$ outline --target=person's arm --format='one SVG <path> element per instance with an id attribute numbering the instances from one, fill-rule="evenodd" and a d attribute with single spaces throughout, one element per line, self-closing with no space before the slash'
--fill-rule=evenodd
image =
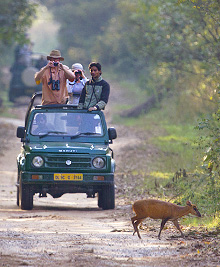
<path id="1" fill-rule="evenodd" d="M 85 86 L 85 85 L 88 80 L 87 78 L 83 78 L 81 81 L 84 86 Z"/>
<path id="2" fill-rule="evenodd" d="M 62 71 L 63 69 L 66 79 L 67 79 L 72 82 L 73 82 L 75 78 L 75 74 L 66 66 L 61 63 L 59 63 L 59 65 L 61 69 Z"/>
<path id="3" fill-rule="evenodd" d="M 52 62 L 48 62 L 48 64 L 40 69 L 39 71 L 35 73 L 35 82 L 38 83 L 39 83 L 42 78 L 44 74 L 47 69 L 53 66 L 52 64 L 54 64 Z"/>

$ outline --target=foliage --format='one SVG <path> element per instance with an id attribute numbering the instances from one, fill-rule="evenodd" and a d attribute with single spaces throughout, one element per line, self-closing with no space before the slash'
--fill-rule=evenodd
<path id="1" fill-rule="evenodd" d="M 219 181 L 219 123 L 220 115 L 218 94 L 220 49 L 219 38 L 220 4 L 219 0 L 134 0 L 96 0 L 90 1 L 68 0 L 64 1 L 56 0 L 38 0 L 52 12 L 56 25 L 60 24 L 59 37 L 60 43 L 58 47 L 62 52 L 68 65 L 78 61 L 86 65 L 92 60 L 100 61 L 102 65 L 108 67 L 119 81 L 125 79 L 132 89 L 125 87 L 132 101 L 128 103 L 121 103 L 120 107 L 116 107 L 117 113 L 120 108 L 128 108 L 135 104 L 139 105 L 149 96 L 165 89 L 170 89 L 166 99 L 159 106 L 161 110 L 154 110 L 150 115 L 144 115 L 137 119 L 127 121 L 123 120 L 123 123 L 132 124 L 136 126 L 145 125 L 152 127 L 152 131 L 160 131 L 165 135 L 153 139 L 156 144 L 162 151 L 160 165 L 164 172 L 172 172 L 172 163 L 182 162 L 185 154 L 184 162 L 189 163 L 190 168 L 195 168 L 195 161 L 191 152 L 185 155 L 186 150 L 181 134 L 190 139 L 185 131 L 187 123 L 194 123 L 195 118 L 203 114 L 208 115 L 199 124 L 197 128 L 203 133 L 198 141 L 200 148 L 206 150 L 202 169 L 198 169 L 195 175 L 189 176 L 175 185 L 174 189 L 184 193 L 182 199 L 192 198 L 199 201 L 204 205 L 209 201 L 212 212 L 219 210 Z M 8 61 L 5 55 L 10 54 L 9 45 L 16 41 L 21 42 L 25 41 L 25 33 L 34 17 L 36 6 L 27 0 L 14 1 L 6 0 L 0 2 L 0 20 L 1 24 L 0 35 L 0 48 L 2 52 L 1 64 Z M 169 170 L 164 168 L 167 157 L 170 159 Z M 141 99 L 134 101 L 135 92 Z M 174 127 L 179 124 L 180 132 Z M 48 32 L 51 26 L 46 25 Z M 143 92 L 137 91 L 138 86 Z"/>
<path id="2" fill-rule="evenodd" d="M 0 47 L 1 53 L 0 64 L 1 68 L 0 75 L 0 80 L 1 90 L 5 90 L 8 82 L 5 82 L 4 76 L 7 75 L 8 76 L 7 72 L 5 68 L 11 65 L 13 58 L 12 59 L 14 44 L 17 43 L 22 44 L 29 41 L 26 35 L 28 27 L 29 28 L 34 17 L 36 5 L 28 0 L 21 0 L 17 1 L 9 0 L 0 1 Z"/>
<path id="3" fill-rule="evenodd" d="M 121 20 L 125 27 L 129 27 L 129 31 L 123 31 L 123 37 L 127 42 L 129 51 L 136 59 L 133 65 L 133 70 L 139 70 L 142 85 L 145 85 L 145 89 L 149 92 L 154 93 L 169 86 L 171 90 L 175 95 L 174 100 L 179 95 L 180 97 L 187 96 L 194 99 L 194 110 L 198 103 L 201 110 L 197 109 L 197 116 L 202 113 L 213 114 L 208 117 L 199 124 L 198 128 L 203 129 L 203 136 L 197 141 L 201 148 L 207 148 L 203 169 L 198 170 L 198 176 L 194 177 L 190 176 L 184 181 L 175 185 L 175 190 L 182 192 L 182 200 L 189 198 L 194 199 L 206 207 L 209 213 L 219 212 L 219 198 L 220 194 L 219 169 L 219 102 L 217 97 L 219 62 L 220 57 L 219 34 L 220 5 L 219 1 L 180 1 L 178 6 L 176 1 L 160 1 L 162 0 L 150 1 L 141 0 L 136 3 L 129 1 L 120 1 L 121 7 Z M 165 148 L 167 155 L 170 150 L 169 145 Z M 172 107 L 176 106 L 175 112 L 178 106 L 172 103 Z M 182 108 L 182 112 L 187 112 Z"/>
<path id="4" fill-rule="evenodd" d="M 206 166 L 200 167 L 205 145 L 209 146 L 208 141 L 210 141 L 210 132 L 205 128 L 200 131 L 195 130 L 196 118 L 192 116 L 195 106 L 191 102 L 185 111 L 181 105 L 178 112 L 174 112 L 179 109 L 175 106 L 178 102 L 177 96 L 175 99 L 164 99 L 161 105 L 162 109 L 154 109 L 148 114 L 143 114 L 137 118 L 129 119 L 115 117 L 114 123 L 123 124 L 127 126 L 130 132 L 137 132 L 136 136 L 140 136 L 141 140 L 140 144 L 134 145 L 129 148 L 134 150 L 129 161 L 129 152 L 126 153 L 125 165 L 124 169 L 128 170 L 124 177 L 127 189 L 132 184 L 131 192 L 127 192 L 129 199 L 135 196 L 137 199 L 143 197 L 159 197 L 166 200 L 171 200 L 184 206 L 186 201 L 190 200 L 197 205 L 205 220 L 210 216 L 218 216 L 219 212 L 220 194 L 220 184 L 219 177 L 210 172 L 208 168 L 208 162 L 205 162 Z M 139 92 L 133 83 L 133 98 L 136 102 L 140 92 Z M 215 128 L 214 133 L 213 142 L 219 133 Z M 181 99 L 187 98 L 186 92 L 181 95 Z M 120 107 L 115 106 L 113 113 Z M 130 96 L 126 94 L 124 103 L 127 103 L 126 97 Z M 183 177 L 183 168 L 187 172 Z M 208 116 L 203 124 L 208 123 Z M 200 137 L 201 132 L 201 139 L 205 139 L 203 145 Z M 139 159 L 137 161 L 137 155 L 141 155 Z M 184 117 L 188 114 L 188 120 Z M 203 128 L 201 122 L 199 127 Z M 203 219 L 201 224 L 205 225 Z M 215 127 L 219 123 L 216 121 Z M 209 120 L 214 117 L 210 116 Z M 135 162 L 133 156 L 135 155 Z"/>
<path id="5" fill-rule="evenodd" d="M 207 116 L 202 120 L 201 120 L 196 128 L 203 131 L 202 135 L 198 141 L 198 144 L 203 148 L 204 152 L 203 163 L 201 167 L 203 171 L 200 171 L 202 177 L 206 183 L 206 189 L 203 193 L 207 193 L 209 198 L 211 198 L 215 212 L 220 212 L 220 205 L 219 207 L 220 200 L 220 163 L 219 165 L 220 159 L 220 129 L 219 125 L 220 115 L 220 107 L 216 112 L 211 115 Z"/>
<path id="6" fill-rule="evenodd" d="M 55 48 L 58 49 L 60 48 L 58 44 L 58 38 L 57 34 L 59 30 L 60 25 L 56 20 L 55 22 L 53 14 L 47 9 L 47 7 L 40 5 L 39 4 L 36 13 L 36 18 L 33 22 L 31 27 L 28 32 L 30 36 L 30 38 L 33 44 L 33 52 L 42 54 L 47 55 L 48 55 L 51 50 Z"/>
<path id="7" fill-rule="evenodd" d="M 63 52 L 66 62 L 70 65 L 75 62 L 78 61 L 84 64 L 88 64 L 92 60 L 98 60 L 95 53 L 93 51 L 97 43 L 98 38 L 104 33 L 107 27 L 112 15 L 115 11 L 115 1 L 101 0 L 97 0 L 91 1 L 87 0 L 83 1 L 73 0 L 75 1 L 69 0 L 61 3 L 61 1 L 57 0 L 53 0 L 49 1 L 40 1 L 44 4 L 53 12 L 55 20 L 60 23 L 61 27 L 59 33 L 60 47 Z"/>
<path id="8" fill-rule="evenodd" d="M 102 0 L 89 1 L 69 0 L 64 3 L 59 0 L 40 0 L 54 13 L 54 19 L 61 24 L 59 33 L 60 47 L 69 65 L 78 60 L 86 65 L 92 60 L 97 60 L 113 69 L 124 78 L 133 77 L 142 89 L 148 92 L 147 95 L 156 94 L 165 89 L 180 95 L 183 91 L 188 91 L 189 95 L 205 107 L 209 106 L 207 100 L 214 95 L 213 89 L 218 81 L 212 76 L 216 71 L 217 65 L 220 58 L 219 33 L 219 10 L 220 6 L 217 0 L 208 1 L 148 0 L 140 0 L 136 1 L 128 0 L 116 0 L 112 1 Z"/>
<path id="9" fill-rule="evenodd" d="M 11 43 L 16 41 L 20 43 L 24 42 L 26 33 L 28 28 L 31 24 L 35 11 L 36 5 L 27 0 L 22 0 L 16 1 L 10 0 L 0 1 L 0 22 L 1 26 L 0 31 L 0 39 L 1 43 L 6 44 L 11 44 Z"/>

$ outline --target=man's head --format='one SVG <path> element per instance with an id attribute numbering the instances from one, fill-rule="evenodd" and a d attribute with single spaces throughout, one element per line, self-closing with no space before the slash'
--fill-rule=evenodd
<path id="1" fill-rule="evenodd" d="M 96 80 L 97 79 L 101 76 L 102 73 L 101 68 L 101 64 L 96 62 L 93 62 L 89 64 L 89 67 L 90 73 L 92 77 L 92 78 Z"/>
<path id="2" fill-rule="evenodd" d="M 58 50 L 53 50 L 51 51 L 49 56 L 47 56 L 47 60 L 55 61 L 56 60 L 63 61 L 64 59 L 61 55 L 60 51 Z"/>

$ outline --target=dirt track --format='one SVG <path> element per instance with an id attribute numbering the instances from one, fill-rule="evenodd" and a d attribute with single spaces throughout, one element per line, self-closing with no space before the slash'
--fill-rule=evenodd
<path id="1" fill-rule="evenodd" d="M 15 185 L 17 172 L 16 167 L 16 158 L 21 146 L 20 140 L 15 137 L 15 130 L 18 125 L 23 125 L 24 108 L 11 111 L 20 114 L 20 120 L 0 119 L 0 131 L 1 135 L 0 158 L 0 266 L 101 266 L 202 266 L 219 266 L 219 241 L 214 237 L 205 237 L 199 233 L 189 236 L 185 239 L 179 238 L 179 234 L 171 225 L 161 234 L 162 240 L 157 239 L 160 221 L 147 221 L 148 226 L 147 231 L 141 231 L 142 241 L 137 236 L 133 236 L 130 218 L 132 216 L 131 205 L 122 198 L 117 198 L 120 188 L 116 188 L 116 209 L 104 211 L 97 207 L 97 199 L 87 199 L 85 194 L 67 194 L 57 199 L 50 197 L 40 199 L 34 195 L 34 209 L 30 211 L 22 211 L 16 204 L 16 189 Z M 128 131 L 123 127 L 115 125 L 118 132 L 118 137 L 113 144 L 117 165 L 121 167 L 127 149 L 138 144 L 139 140 L 133 135 L 128 135 Z M 110 113 L 111 103 L 105 112 L 111 125 Z M 123 184 L 118 180 L 116 172 L 116 184 Z M 112 104 L 116 100 L 113 95 Z M 6 146 L 6 140 L 11 144 Z M 122 171 L 118 168 L 117 172 Z M 187 228 L 182 230 L 186 232 Z"/>

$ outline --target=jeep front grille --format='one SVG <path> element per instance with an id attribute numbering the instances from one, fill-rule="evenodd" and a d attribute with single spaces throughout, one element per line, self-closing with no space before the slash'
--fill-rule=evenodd
<path id="1" fill-rule="evenodd" d="M 82 169 L 87 169 L 91 168 L 91 158 L 88 156 L 80 156 L 80 158 L 78 154 L 75 158 L 73 155 L 68 156 L 66 155 L 53 155 L 55 156 L 50 155 L 45 157 L 45 167 L 50 168 L 70 168 L 79 169 L 84 168 Z"/>

